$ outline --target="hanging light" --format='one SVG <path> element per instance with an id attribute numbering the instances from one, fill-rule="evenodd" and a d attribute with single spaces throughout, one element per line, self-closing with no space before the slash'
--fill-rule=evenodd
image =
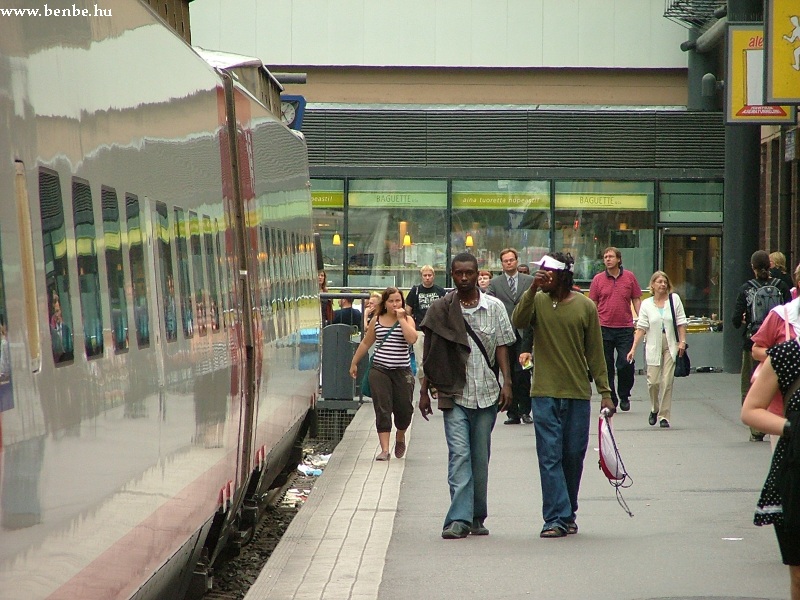
<path id="1" fill-rule="evenodd" d="M 473 237 L 471 234 L 467 234 L 466 238 L 465 239 L 465 243 L 466 247 L 472 248 L 474 246 L 474 242 Z"/>
<path id="2" fill-rule="evenodd" d="M 335 247 L 341 245 L 341 237 L 339 233 L 338 232 L 333 235 L 332 243 Z"/>
<path id="3" fill-rule="evenodd" d="M 403 238 L 403 246 L 406 247 L 410 247 L 412 244 L 411 238 L 410 234 L 406 233 Z"/>

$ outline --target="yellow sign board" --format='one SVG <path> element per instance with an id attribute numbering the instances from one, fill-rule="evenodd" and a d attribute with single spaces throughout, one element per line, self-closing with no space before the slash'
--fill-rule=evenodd
<path id="1" fill-rule="evenodd" d="M 647 194 L 603 194 L 581 193 L 557 193 L 555 200 L 556 209 L 589 210 L 615 210 L 644 211 L 649 210 Z"/>
<path id="2" fill-rule="evenodd" d="M 474 192 L 453 192 L 452 197 L 453 209 L 480 209 L 521 210 L 550 210 L 550 199 L 549 194 L 537 193 Z"/>
<path id="3" fill-rule="evenodd" d="M 728 62 L 726 88 L 726 123 L 733 124 L 759 123 L 766 124 L 795 123 L 794 107 L 767 105 L 764 100 L 764 50 L 763 27 L 751 25 L 728 25 Z"/>
<path id="4" fill-rule="evenodd" d="M 312 208 L 344 208 L 344 191 L 315 191 L 311 190 Z"/>
<path id="5" fill-rule="evenodd" d="M 376 191 L 372 192 L 349 192 L 349 207 L 354 208 L 429 208 L 442 209 L 446 208 L 447 200 L 446 194 L 441 192 L 409 191 Z"/>
<path id="6" fill-rule="evenodd" d="M 796 104 L 800 103 L 800 3 L 796 0 L 766 0 L 765 5 L 765 42 L 766 60 L 765 64 L 766 78 L 765 98 L 767 103 L 779 104 L 783 103 Z"/>

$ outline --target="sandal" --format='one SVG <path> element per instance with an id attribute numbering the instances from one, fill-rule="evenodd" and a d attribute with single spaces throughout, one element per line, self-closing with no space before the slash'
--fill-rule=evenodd
<path id="1" fill-rule="evenodd" d="M 389 461 L 390 459 L 390 455 L 388 451 L 382 451 L 381 453 L 376 456 L 375 460 L 378 461 Z"/>
<path id="2" fill-rule="evenodd" d="M 556 526 L 552 526 L 544 529 L 540 532 L 540 538 L 559 538 L 567 536 L 567 531 L 560 527 Z"/>
<path id="3" fill-rule="evenodd" d="M 396 458 L 400 459 L 405 455 L 406 449 L 406 445 L 404 441 L 396 441 L 395 448 L 395 454 Z"/>
<path id="4" fill-rule="evenodd" d="M 572 522 L 567 524 L 566 531 L 568 535 L 578 534 L 578 527 L 576 523 Z"/>

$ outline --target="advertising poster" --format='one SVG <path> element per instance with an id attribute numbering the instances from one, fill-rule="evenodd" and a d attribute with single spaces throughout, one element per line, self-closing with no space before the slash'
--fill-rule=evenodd
<path id="1" fill-rule="evenodd" d="M 765 69 L 766 73 L 765 92 L 765 102 L 772 104 L 800 104 L 800 3 L 796 0 L 766 0 L 765 5 Z"/>

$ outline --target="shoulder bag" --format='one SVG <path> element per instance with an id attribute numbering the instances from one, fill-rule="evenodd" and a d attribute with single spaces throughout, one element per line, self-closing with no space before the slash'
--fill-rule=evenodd
<path id="1" fill-rule="evenodd" d="M 369 381 L 369 374 L 372 366 L 375 353 L 370 356 L 367 368 L 363 375 L 360 388 L 362 396 L 372 397 Z M 376 348 L 376 352 L 383 344 L 395 328 L 399 325 L 399 321 L 392 326 L 381 341 Z"/>
<path id="2" fill-rule="evenodd" d="M 686 344 L 683 355 L 678 354 L 675 359 L 674 377 L 688 377 L 691 371 L 691 365 L 687 350 L 688 348 L 688 344 Z M 669 295 L 669 300 L 676 340 L 680 342 L 672 294 L 671 292 Z"/>

